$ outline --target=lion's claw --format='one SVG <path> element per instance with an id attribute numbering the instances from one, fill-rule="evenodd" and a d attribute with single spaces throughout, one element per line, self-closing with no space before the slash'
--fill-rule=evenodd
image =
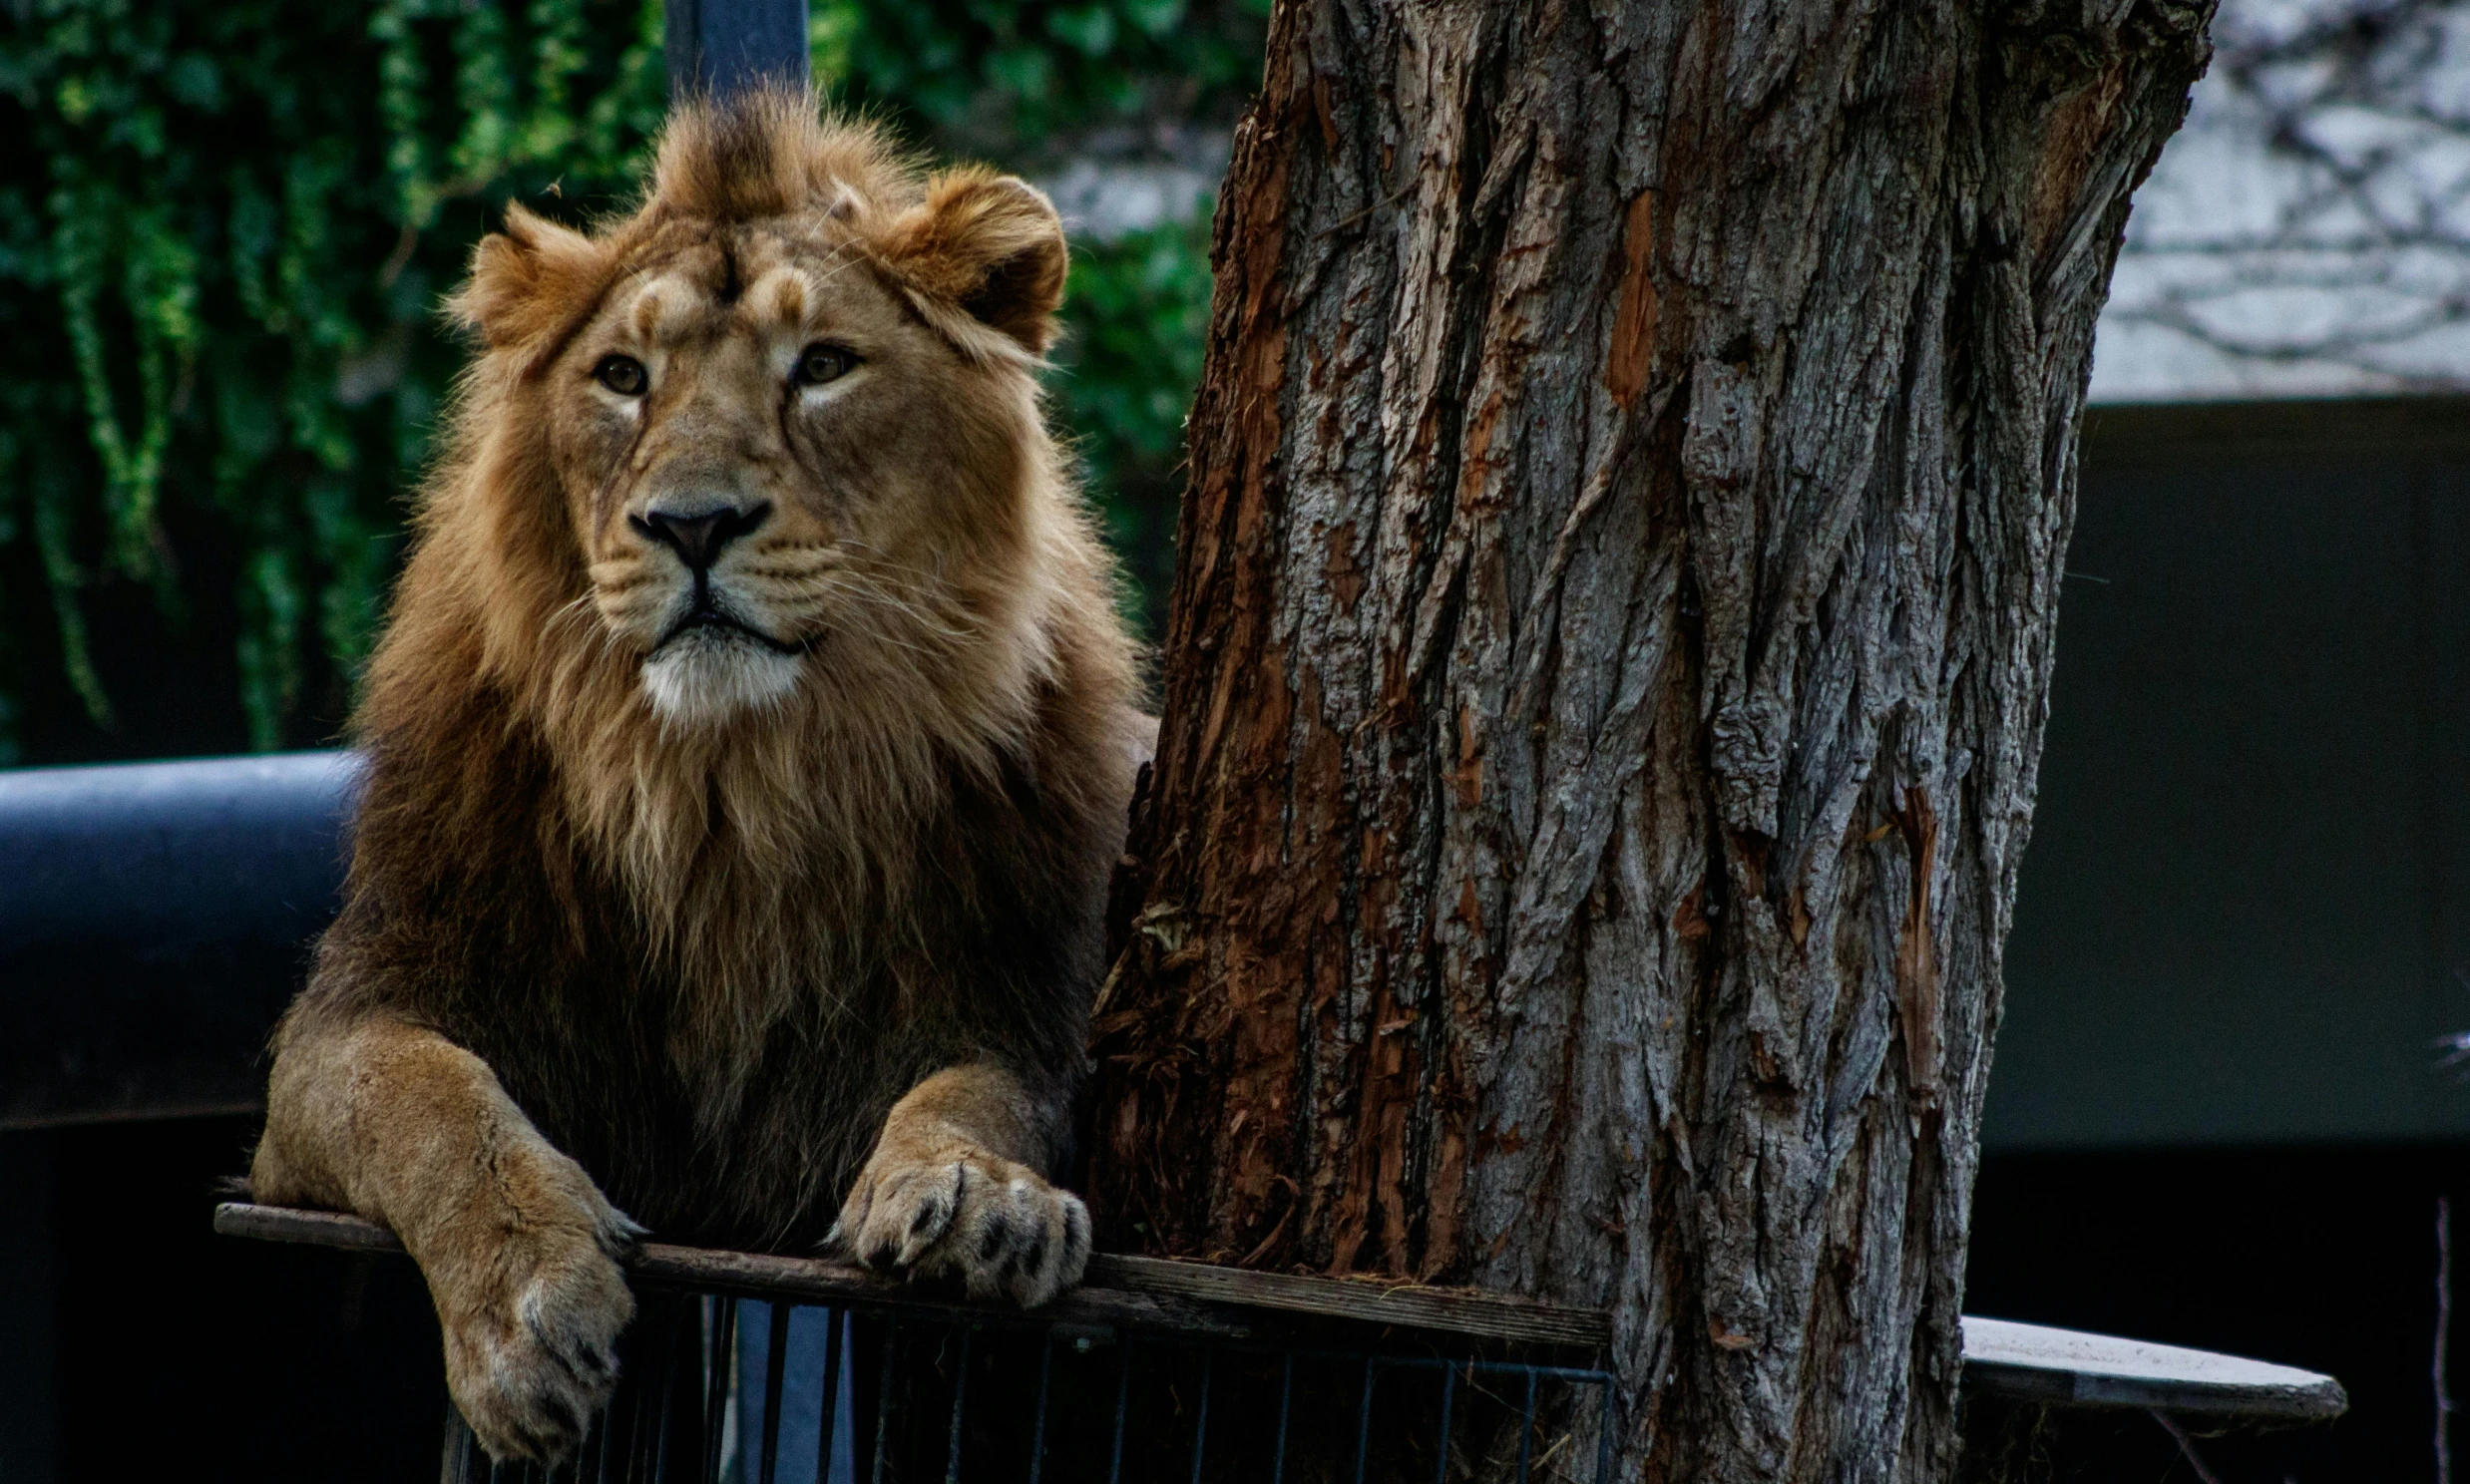
<path id="1" fill-rule="evenodd" d="M 912 1164 L 878 1155 L 861 1174 L 843 1209 L 836 1236 L 857 1260 L 877 1268 L 922 1277 L 958 1277 L 976 1298 L 1007 1298 L 1025 1307 L 1036 1307 L 1079 1281 L 1089 1253 L 1089 1220 L 1082 1202 L 1026 1168 L 976 1150 L 951 1159 Z"/>

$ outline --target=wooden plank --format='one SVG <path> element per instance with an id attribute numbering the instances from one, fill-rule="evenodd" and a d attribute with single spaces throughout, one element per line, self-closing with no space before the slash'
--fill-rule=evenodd
<path id="1" fill-rule="evenodd" d="M 627 1265 L 629 1272 L 642 1279 L 751 1296 L 830 1303 L 853 1301 L 935 1311 L 949 1316 L 1015 1322 L 1028 1320 L 1063 1329 L 1126 1329 L 1240 1340 L 1252 1332 L 1241 1316 L 1192 1301 L 1085 1285 L 1058 1297 L 1029 1315 L 1009 1304 L 975 1301 L 835 1260 L 741 1253 L 644 1242 Z"/>
<path id="2" fill-rule="evenodd" d="M 353 1250 L 402 1252 L 402 1246 L 396 1235 L 383 1226 L 346 1214 L 241 1203 L 223 1203 L 216 1207 L 212 1227 L 217 1234 L 271 1241 L 298 1243 Z"/>
<path id="3" fill-rule="evenodd" d="M 2201 1350 L 2010 1321 L 1965 1316 L 1963 1324 L 1963 1386 L 1969 1391 L 2061 1406 L 2152 1409 L 2170 1412 L 2315 1421 L 2330 1420 L 2346 1411 L 2346 1394 L 2332 1377 L 2276 1364 Z"/>
<path id="4" fill-rule="evenodd" d="M 1151 1258 L 1103 1254 L 1092 1256 L 1084 1283 L 1106 1288 L 1324 1317 L 1435 1330 L 1477 1337 L 1597 1349 L 1609 1344 L 1612 1334 L 1610 1314 L 1602 1310 L 1560 1306 L 1518 1297 L 1474 1290 L 1267 1273 Z"/>
<path id="5" fill-rule="evenodd" d="M 626 1263 L 627 1272 L 643 1280 L 818 1303 L 862 1302 L 1007 1322 L 1023 1321 L 1024 1312 L 1008 1305 L 982 1302 L 912 1285 L 861 1266 L 825 1259 L 730 1252 L 643 1242 Z M 1251 1332 L 1241 1315 L 1183 1298 L 1082 1286 L 1034 1312 L 1034 1322 L 1066 1329 L 1130 1329 L 1239 1340 Z M 402 1252 L 401 1242 L 386 1228 L 352 1215 L 228 1202 L 215 1209 L 214 1230 L 224 1235 L 362 1251 Z"/>
<path id="6" fill-rule="evenodd" d="M 1082 1286 L 1040 1313 L 1061 1322 L 1088 1322 L 1224 1334 L 1238 1326 L 1233 1311 L 1250 1310 L 1434 1330 L 1464 1336 L 1595 1349 L 1610 1341 L 1609 1314 L 1470 1290 L 1252 1272 L 1176 1261 L 1103 1254 L 1092 1257 Z M 931 1296 L 864 1267 L 829 1260 L 735 1253 L 646 1242 L 631 1262 L 629 1270 L 648 1279 L 823 1301 L 862 1300 L 984 1312 L 989 1307 Z M 353 1216 L 234 1203 L 217 1208 L 215 1230 L 231 1235 L 367 1250 L 400 1250 L 391 1232 Z"/>

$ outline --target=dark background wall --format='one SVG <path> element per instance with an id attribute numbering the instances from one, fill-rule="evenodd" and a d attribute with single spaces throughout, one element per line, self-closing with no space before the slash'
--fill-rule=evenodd
<path id="1" fill-rule="evenodd" d="M 132 1484 L 147 1480 L 423 1484 L 436 1479 L 446 1406 L 437 1325 L 415 1269 L 399 1259 L 215 1239 L 207 1229 L 218 1180 L 243 1168 L 256 1120 L 229 1116 L 94 1125 L 0 1135 L 0 1172 L 11 1177 L 0 1213 L 1 1264 L 43 1245 L 34 1262 L 0 1271 L 0 1484 Z M 48 1346 L 33 1330 L 48 1317 Z M 48 1232 L 35 1213 L 49 1205 Z"/>

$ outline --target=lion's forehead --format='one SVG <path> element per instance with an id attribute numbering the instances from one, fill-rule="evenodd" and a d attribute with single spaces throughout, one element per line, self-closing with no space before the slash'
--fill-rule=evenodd
<path id="1" fill-rule="evenodd" d="M 643 345 L 664 348 L 733 332 L 765 337 L 844 327 L 854 329 L 880 325 L 893 314 L 893 305 L 856 248 L 758 237 L 730 243 L 704 243 L 641 266 L 617 286 L 604 308 L 603 324 Z"/>

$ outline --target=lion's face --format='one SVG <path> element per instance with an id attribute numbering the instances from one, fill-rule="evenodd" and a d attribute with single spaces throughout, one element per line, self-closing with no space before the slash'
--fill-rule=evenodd
<path id="1" fill-rule="evenodd" d="M 784 102 L 736 114 L 691 117 L 667 139 L 651 199 L 616 230 L 589 238 L 510 206 L 506 232 L 484 240 L 457 306 L 515 375 L 513 396 L 555 487 L 571 556 L 528 546 L 507 561 L 581 573 L 586 589 L 540 620 L 542 646 L 562 644 L 578 621 L 598 625 L 593 651 L 625 658 L 664 724 L 706 725 L 777 705 L 818 675 L 885 672 L 889 654 L 932 652 L 996 626 L 1057 502 L 1033 379 L 1062 292 L 1065 258 L 1059 222 L 1045 197 L 1019 181 L 969 169 L 922 182 L 865 130 L 823 128 Z"/>
<path id="2" fill-rule="evenodd" d="M 967 568 L 974 550 L 1012 520 L 985 472 L 1004 458 L 1003 395 L 987 371 L 901 303 L 856 251 L 753 226 L 728 231 L 622 282 L 550 371 L 556 457 L 590 577 L 592 605 L 616 639 L 641 654 L 641 680 L 659 713 L 676 722 L 712 721 L 786 696 L 809 664 L 828 663 L 833 637 L 882 640 L 905 616 L 930 623 L 935 574 Z"/>

